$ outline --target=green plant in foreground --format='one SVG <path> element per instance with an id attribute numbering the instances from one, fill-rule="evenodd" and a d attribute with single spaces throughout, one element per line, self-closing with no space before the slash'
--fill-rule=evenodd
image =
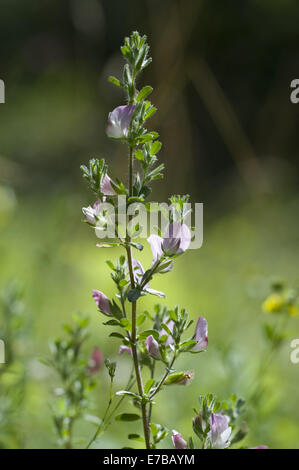
<path id="1" fill-rule="evenodd" d="M 51 358 L 43 361 L 46 365 L 54 369 L 59 376 L 60 380 L 60 385 L 55 388 L 54 392 L 56 396 L 56 400 L 51 406 L 52 417 L 58 437 L 58 442 L 60 446 L 67 448 L 73 448 L 73 432 L 75 423 L 81 418 L 98 426 L 101 421 L 97 417 L 92 415 L 88 412 L 90 408 L 90 393 L 97 385 L 96 375 L 103 363 L 103 357 L 101 352 L 98 348 L 94 348 L 91 355 L 87 357 L 81 350 L 84 345 L 88 336 L 87 328 L 89 321 L 87 317 L 73 316 L 73 325 L 65 325 L 63 329 L 67 332 L 67 337 L 62 339 L 58 338 L 50 343 Z"/>
<path id="2" fill-rule="evenodd" d="M 3 356 L 0 362 L 0 448 L 14 448 L 22 446 L 24 436 L 19 421 L 20 411 L 25 398 L 27 381 L 24 352 L 24 339 L 29 321 L 29 315 L 26 310 L 23 298 L 24 293 L 22 284 L 16 281 L 12 281 L 8 283 L 0 294 L 0 337 L 3 348 Z"/>
<path id="3" fill-rule="evenodd" d="M 151 61 L 146 37 L 134 31 L 121 48 L 125 62 L 121 80 L 110 76 L 109 81 L 124 91 L 127 103 L 114 109 L 108 116 L 106 132 L 109 137 L 126 145 L 128 157 L 128 182 L 108 174 L 108 165 L 104 159 L 92 159 L 87 166 L 81 165 L 83 176 L 96 200 L 93 205 L 83 208 L 85 222 L 92 227 L 100 241 L 97 246 L 101 248 L 121 247 L 124 252 L 116 261 L 107 261 L 116 290 L 116 299 L 110 299 L 100 290 L 93 289 L 93 297 L 100 312 L 106 316 L 105 325 L 115 330 L 109 335 L 120 339 L 119 354 L 127 353 L 132 357 L 134 381 L 129 377 L 128 386 L 123 390 L 117 392 L 115 396 L 126 397 L 132 401 L 140 413 L 123 413 L 115 417 L 119 421 L 141 421 L 143 433 L 129 434 L 128 439 L 142 442 L 145 449 L 155 448 L 169 433 L 166 426 L 153 421 L 158 395 L 166 387 L 178 385 L 185 386 L 192 382 L 194 371 L 182 371 L 176 368 L 178 359 L 183 354 L 200 354 L 208 348 L 208 331 L 207 320 L 199 315 L 194 329 L 186 309 L 177 307 L 173 308 L 157 305 L 153 311 L 140 311 L 139 298 L 149 295 L 165 297 L 164 293 L 151 288 L 150 284 L 157 276 L 169 273 L 177 260 L 190 246 L 192 228 L 186 223 L 191 210 L 188 205 L 189 195 L 170 197 L 171 209 L 167 214 L 167 222 L 163 230 L 159 228 L 146 234 L 153 256 L 152 264 L 145 269 L 135 255 L 144 248 L 139 239 L 144 237 L 144 222 L 153 211 L 153 205 L 146 201 L 152 191 L 152 183 L 163 177 L 164 164 L 159 164 L 157 155 L 162 146 L 157 132 L 146 129 L 147 122 L 157 110 L 148 99 L 153 90 L 149 85 L 137 89 L 136 84 L 140 74 Z M 244 424 L 237 425 L 235 413 L 240 411 L 240 400 L 230 407 L 224 404 L 220 408 L 213 396 L 206 398 L 201 397 L 201 409 L 197 413 L 198 418 L 194 430 L 202 442 L 201 448 L 226 448 L 246 435 Z M 89 448 L 106 428 L 115 411 L 110 409 L 114 396 L 110 394 L 108 408 L 109 418 L 106 425 L 101 424 L 88 445 Z M 176 430 L 171 434 L 175 448 L 194 447 L 192 438 L 188 444 Z M 135 215 L 143 215 L 144 219 Z"/>

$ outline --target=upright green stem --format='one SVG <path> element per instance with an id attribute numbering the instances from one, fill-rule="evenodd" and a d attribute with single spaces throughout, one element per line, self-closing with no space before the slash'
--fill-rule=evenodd
<path id="1" fill-rule="evenodd" d="M 151 424 L 152 412 L 153 403 L 151 402 L 150 402 L 148 416 L 148 426 L 152 425 Z M 153 360 L 151 371 L 151 379 L 154 379 L 155 373 L 155 367 L 156 363 L 154 359 Z"/>
<path id="2" fill-rule="evenodd" d="M 139 394 L 141 397 L 141 406 L 143 425 L 146 448 L 150 450 L 150 432 L 147 417 L 146 409 L 146 405 L 143 400 L 144 396 L 144 390 L 142 378 L 138 360 L 136 339 L 137 335 L 136 328 L 137 306 L 137 302 L 135 300 L 132 304 L 132 320 L 131 318 L 132 326 L 131 342 L 132 344 L 132 355 L 133 359 L 138 390 Z M 131 287 L 133 290 L 135 287 L 135 282 L 133 269 L 132 256 L 131 245 L 126 247 L 128 263 L 130 277 Z M 130 146 L 129 163 L 129 195 L 132 196 L 133 194 L 133 165 L 134 153 L 132 148 Z M 127 241 L 130 241 L 130 237 L 127 234 Z"/>
<path id="3" fill-rule="evenodd" d="M 150 398 L 152 399 L 160 390 L 168 376 L 173 365 L 176 359 L 176 352 L 175 352 L 171 362 L 167 368 L 165 372 L 165 373 L 157 386 L 155 390 L 151 395 Z"/>
<path id="4" fill-rule="evenodd" d="M 72 449 L 72 432 L 73 424 L 73 420 L 71 420 L 69 426 L 69 435 L 67 440 L 65 444 L 65 448 L 68 449 Z"/>
<path id="5" fill-rule="evenodd" d="M 94 435 L 92 439 L 89 442 L 86 448 L 90 448 L 91 444 L 105 432 L 109 425 L 112 417 L 117 410 L 125 399 L 125 395 L 123 395 L 108 415 L 108 413 L 112 404 L 113 397 L 112 390 L 112 386 L 110 386 L 110 399 L 103 418 L 101 423 Z M 132 376 L 134 371 L 134 367 L 132 371 L 131 371 L 129 379 L 127 385 L 125 386 L 125 390 L 130 391 L 135 382 L 135 381 Z"/>
<path id="6" fill-rule="evenodd" d="M 257 377 L 257 384 L 254 388 L 252 392 L 247 400 L 248 403 L 254 399 L 257 393 L 262 391 L 262 381 L 268 368 L 271 363 L 276 352 L 277 352 L 278 346 L 277 344 L 272 344 L 272 345 L 261 364 L 258 370 Z M 278 335 L 282 335 L 288 321 L 288 317 L 289 316 L 285 315 L 280 323 L 280 325 L 276 326 L 275 331 L 274 329 L 274 334 Z"/>
<path id="7" fill-rule="evenodd" d="M 113 380 L 111 380 L 110 383 L 110 388 L 109 401 L 107 407 L 105 411 L 104 416 L 101 423 L 97 429 L 94 435 L 87 445 L 87 449 L 89 449 L 91 445 L 96 439 L 99 435 L 102 429 L 102 427 L 105 423 L 105 421 L 109 411 L 112 404 L 113 398 Z"/>
<path id="8" fill-rule="evenodd" d="M 133 196 L 133 167 L 134 155 L 133 150 L 130 146 L 129 161 L 129 195 L 130 197 Z"/>

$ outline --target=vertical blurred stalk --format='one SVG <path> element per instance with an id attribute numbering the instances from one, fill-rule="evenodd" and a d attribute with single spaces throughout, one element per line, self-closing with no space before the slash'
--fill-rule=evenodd
<path id="1" fill-rule="evenodd" d="M 232 107 L 208 65 L 203 59 L 191 60 L 188 67 L 188 75 L 195 88 L 210 114 L 233 158 L 240 173 L 251 192 L 254 193 L 258 190 L 262 191 L 269 190 L 269 183 L 257 157 L 247 137 L 244 132 L 238 119 Z"/>

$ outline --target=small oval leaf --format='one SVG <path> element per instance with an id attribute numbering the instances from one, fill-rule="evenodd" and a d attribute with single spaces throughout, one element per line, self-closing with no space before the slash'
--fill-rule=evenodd
<path id="1" fill-rule="evenodd" d="M 139 415 L 130 413 L 124 413 L 117 415 L 115 418 L 116 421 L 122 421 L 129 422 L 136 421 L 142 418 Z"/>

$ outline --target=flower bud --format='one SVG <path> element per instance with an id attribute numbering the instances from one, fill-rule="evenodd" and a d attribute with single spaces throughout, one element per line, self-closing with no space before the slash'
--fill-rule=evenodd
<path id="1" fill-rule="evenodd" d="M 191 370 L 184 373 L 182 378 L 178 383 L 179 385 L 188 386 L 193 381 L 195 373 Z"/>
<path id="2" fill-rule="evenodd" d="M 162 244 L 162 249 L 165 254 L 169 256 L 177 255 L 182 253 L 187 250 L 190 244 L 191 238 L 191 232 L 186 224 L 182 224 L 178 222 L 174 222 L 168 226 L 168 230 L 167 237 L 164 238 Z"/>
<path id="3" fill-rule="evenodd" d="M 118 352 L 119 355 L 121 355 L 126 352 L 126 353 L 131 354 L 132 354 L 132 349 L 129 347 L 124 345 L 120 345 Z"/>
<path id="4" fill-rule="evenodd" d="M 187 442 L 182 438 L 181 434 L 174 430 L 172 432 L 172 441 L 175 448 L 176 449 L 186 449 L 187 447 Z"/>
<path id="5" fill-rule="evenodd" d="M 95 347 L 93 350 L 93 351 L 89 360 L 89 366 L 88 368 L 90 373 L 95 373 L 102 367 L 103 361 L 103 355 L 99 348 Z"/>
<path id="6" fill-rule="evenodd" d="M 146 347 L 148 351 L 149 354 L 156 359 L 160 359 L 161 357 L 159 346 L 158 342 L 156 341 L 152 335 L 151 335 L 146 338 Z"/>
<path id="7" fill-rule="evenodd" d="M 85 220 L 91 224 L 95 224 L 96 223 L 98 219 L 99 209 L 99 203 L 97 200 L 92 207 L 90 206 L 82 208 L 82 211 L 85 217 Z"/>
<path id="8" fill-rule="evenodd" d="M 148 237 L 147 241 L 149 242 L 153 256 L 153 264 L 155 264 L 162 256 L 163 255 L 162 246 L 163 239 L 159 236 L 155 234 L 153 234 Z M 165 273 L 169 272 L 172 268 L 173 266 L 173 262 L 169 262 L 169 260 L 167 260 L 160 263 L 159 267 L 160 268 L 156 271 L 160 273 Z"/>
<path id="9" fill-rule="evenodd" d="M 203 420 L 201 412 L 193 418 L 192 426 L 193 424 L 193 429 L 196 435 L 201 439 L 202 439 L 206 429 L 206 422 L 207 421 Z"/>
<path id="10" fill-rule="evenodd" d="M 209 435 L 211 442 L 213 448 L 218 449 L 224 449 L 230 446 L 231 442 L 229 440 L 231 434 L 232 428 L 228 426 L 229 422 L 229 418 L 225 415 L 218 413 L 212 413 L 210 417 L 210 429 Z"/>
<path id="11" fill-rule="evenodd" d="M 122 139 L 127 137 L 129 128 L 134 110 L 135 110 L 135 105 L 126 105 L 124 106 L 120 106 L 114 109 L 113 111 L 109 113 L 107 123 L 106 130 L 107 136 L 116 139 Z"/>
<path id="12" fill-rule="evenodd" d="M 208 328 L 206 319 L 204 317 L 200 316 L 198 319 L 195 329 L 194 340 L 197 342 L 192 349 L 193 352 L 197 352 L 202 351 L 207 348 L 208 344 Z"/>
<path id="13" fill-rule="evenodd" d="M 183 386 L 189 385 L 192 381 L 194 377 L 194 371 L 189 371 L 185 372 L 181 372 L 170 374 L 163 384 L 168 385 L 175 385 L 173 384 L 180 385 L 185 385 Z"/>
<path id="14" fill-rule="evenodd" d="M 110 302 L 106 295 L 102 293 L 103 292 L 97 290 L 93 290 L 93 292 L 92 296 L 94 299 L 100 311 L 105 314 L 110 316 L 112 313 L 110 305 Z"/>
<path id="15" fill-rule="evenodd" d="M 106 174 L 101 184 L 101 193 L 102 193 L 107 196 L 111 196 L 116 194 L 116 193 L 113 188 L 111 183 L 112 181 L 110 177 Z"/>

